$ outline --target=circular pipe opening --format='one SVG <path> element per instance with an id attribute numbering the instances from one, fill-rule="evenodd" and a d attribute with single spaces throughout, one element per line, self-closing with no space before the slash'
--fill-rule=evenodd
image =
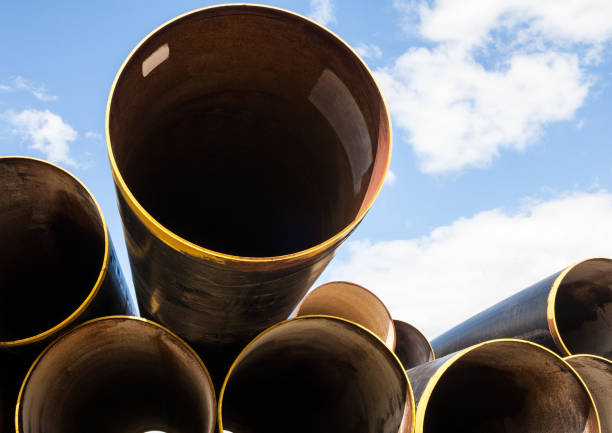
<path id="1" fill-rule="evenodd" d="M 390 156 L 390 129 L 388 113 L 379 90 L 366 66 L 346 44 L 318 24 L 295 14 L 274 8 L 252 5 L 225 5 L 197 10 L 170 21 L 146 37 L 129 56 L 115 79 L 107 111 L 107 134 L 111 164 L 119 192 L 149 228 L 183 251 L 257 258 L 295 254 L 319 245 L 357 225 L 382 185 Z"/>
<path id="2" fill-rule="evenodd" d="M 105 224 L 99 207 L 87 189 L 72 175 L 56 166 L 40 160 L 18 157 L 0 157 L 0 183 L 2 191 L 0 195 L 0 275 L 0 346 L 28 342 L 54 327 L 60 327 L 68 321 L 98 289 L 104 275 L 108 251 L 108 241 Z"/>
<path id="3" fill-rule="evenodd" d="M 221 429 L 235 433 L 319 432 L 324 433 L 394 433 L 411 431 L 413 410 L 412 395 L 405 373 L 396 357 L 380 340 L 364 328 L 341 319 L 322 316 L 306 316 L 283 322 L 268 329 L 253 340 L 237 358 L 227 376 L 220 398 L 219 415 Z"/>
<path id="4" fill-rule="evenodd" d="M 415 327 L 405 322 L 397 320 L 393 320 L 396 334 L 396 341 L 395 352 L 406 370 L 428 362 L 434 360 L 435 356 L 432 348 L 426 337 Z"/>
<path id="5" fill-rule="evenodd" d="M 469 432 L 542 433 L 558 432 L 571 433 L 598 432 L 597 419 L 590 396 L 577 376 L 565 362 L 551 352 L 534 344 L 514 340 L 484 343 L 462 352 L 443 372 L 435 384 L 426 404 L 422 432 L 427 433 Z"/>
<path id="6" fill-rule="evenodd" d="M 64 335 L 51 344 L 35 362 L 24 380 L 17 405 L 18 433 L 67 433 L 148 432 L 152 431 L 194 433 L 213 432 L 215 424 L 215 395 L 210 378 L 201 360 L 183 341 L 158 325 L 143 319 L 113 316 L 88 322 Z"/>
<path id="7" fill-rule="evenodd" d="M 558 287 L 554 295 L 554 321 L 560 337 L 561 345 L 565 347 L 568 356 L 573 353 L 587 353 L 612 358 L 612 260 L 604 258 L 596 258 L 581 262 L 574 266 L 557 282 Z"/>

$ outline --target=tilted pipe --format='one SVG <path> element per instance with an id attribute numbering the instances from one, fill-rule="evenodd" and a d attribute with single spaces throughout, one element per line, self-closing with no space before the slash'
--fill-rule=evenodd
<path id="1" fill-rule="evenodd" d="M 415 327 L 405 322 L 395 319 L 394 323 L 396 338 L 395 352 L 406 370 L 436 359 L 435 355 L 431 346 L 427 338 Z"/>
<path id="2" fill-rule="evenodd" d="M 339 317 L 349 320 L 365 327 L 374 333 L 394 351 L 396 344 L 396 333 L 392 317 L 385 305 L 375 294 L 363 287 L 349 282 L 335 281 L 321 285 L 306 295 L 296 310 L 296 316 L 313 315 L 327 315 Z"/>
<path id="3" fill-rule="evenodd" d="M 223 378 L 232 359 L 258 332 L 279 321 L 286 319 L 331 259 L 335 251 L 363 218 L 382 186 L 390 158 L 391 132 L 388 112 L 380 91 L 366 65 L 343 41 L 313 21 L 290 12 L 267 6 L 232 4 L 194 10 L 165 23 L 143 39 L 123 63 L 112 86 L 107 106 L 106 129 L 109 156 L 125 232 L 140 313 L 165 325 L 207 354 L 207 365 L 216 372 L 214 354 L 223 359 L 218 369 Z"/>
<path id="4" fill-rule="evenodd" d="M 568 356 L 577 353 L 587 353 L 612 358 L 612 260 L 607 258 L 594 258 L 582 261 L 547 278 L 489 308 L 439 336 L 431 342 L 435 353 L 439 357 L 483 341 L 499 338 L 519 338 L 535 342 L 555 351 L 563 356 Z"/>
<path id="5" fill-rule="evenodd" d="M 13 431 L 15 403 L 19 387 L 28 367 L 41 350 L 55 337 L 72 326 L 92 318 L 107 314 L 136 314 L 137 310 L 131 298 L 112 245 L 103 215 L 94 198 L 84 185 L 70 173 L 53 164 L 38 159 L 23 157 L 0 157 L 0 278 L 0 431 Z"/>
<path id="6" fill-rule="evenodd" d="M 145 319 L 125 316 L 111 316 L 92 320 L 64 334 L 49 345 L 35 361 L 22 384 L 16 411 L 16 433 L 103 433 L 116 432 L 213 433 L 215 425 L 215 394 L 211 379 L 202 361 L 189 346 L 166 328 Z"/>
<path id="7" fill-rule="evenodd" d="M 413 387 L 417 404 L 415 433 L 553 433 L 597 433 L 601 431 L 597 414 L 592 398 L 584 384 L 572 368 L 557 355 L 542 346 L 521 340 L 494 340 L 479 344 L 412 369 L 407 372 Z"/>
<path id="8" fill-rule="evenodd" d="M 303 316 L 279 323 L 265 330 L 244 348 L 229 370 L 221 391 L 218 412 L 219 432 L 246 433 L 314 433 L 409 433 L 413 431 L 414 408 L 411 388 L 399 360 L 383 342 L 366 328 L 340 318 L 328 316 Z"/>
<path id="9" fill-rule="evenodd" d="M 580 354 L 582 355 L 573 355 L 564 359 L 574 368 L 585 383 L 592 396 L 600 418 L 602 433 L 612 433 L 612 362 L 608 359 L 592 355 Z"/>

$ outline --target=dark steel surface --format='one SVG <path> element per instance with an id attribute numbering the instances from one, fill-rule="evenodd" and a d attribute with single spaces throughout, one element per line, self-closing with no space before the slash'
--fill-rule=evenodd
<path id="1" fill-rule="evenodd" d="M 434 360 L 435 356 L 428 340 L 417 328 L 405 322 L 395 319 L 394 323 L 396 338 L 395 352 L 406 370 L 425 363 Z"/>

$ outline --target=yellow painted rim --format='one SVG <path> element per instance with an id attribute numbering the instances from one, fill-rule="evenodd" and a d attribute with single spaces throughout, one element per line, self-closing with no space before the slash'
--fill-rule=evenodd
<path id="1" fill-rule="evenodd" d="M 382 187 L 390 165 L 392 146 L 392 134 L 390 113 L 381 89 L 372 72 L 363 60 L 344 40 L 327 28 L 304 16 L 281 8 L 263 5 L 246 3 L 231 3 L 201 8 L 182 14 L 160 25 L 141 40 L 125 59 L 115 77 L 109 95 L 106 108 L 105 131 L 107 147 L 112 174 L 116 185 L 120 193 L 139 220 L 157 237 L 173 249 L 196 257 L 210 260 L 220 263 L 237 262 L 246 263 L 269 262 L 290 262 L 315 256 L 341 240 L 352 231 L 363 218 L 374 202 Z M 387 118 L 387 126 L 389 133 L 389 146 L 388 157 L 381 180 L 371 200 L 345 228 L 329 239 L 313 247 L 291 254 L 269 257 L 253 257 L 237 256 L 223 253 L 204 248 L 177 235 L 169 230 L 161 224 L 141 206 L 127 186 L 119 170 L 112 150 L 109 125 L 111 104 L 116 86 L 123 71 L 134 55 L 153 35 L 165 27 L 190 15 L 213 9 L 218 9 L 238 6 L 257 7 L 266 10 L 276 11 L 302 19 L 334 37 L 350 51 L 367 71 L 379 93 L 384 111 Z"/>
<path id="2" fill-rule="evenodd" d="M 59 332 L 81 315 L 91 303 L 98 293 L 107 273 L 109 258 L 109 237 L 108 228 L 104 216 L 100 207 L 94 196 L 84 184 L 75 176 L 64 168 L 52 163 L 38 158 L 21 156 L 2 156 L 0 160 L 17 159 L 31 160 L 48 165 L 67 175 L 81 187 L 89 195 L 97 210 L 103 228 L 104 236 L 104 252 L 102 264 L 98 277 L 92 289 L 84 301 L 76 310 L 60 323 L 43 332 L 33 336 L 17 340 L 0 342 L 0 348 L 21 346 L 41 341 Z"/>
<path id="3" fill-rule="evenodd" d="M 415 433 L 424 433 L 425 417 L 427 410 L 428 402 L 439 380 L 444 374 L 456 361 L 469 352 L 483 346 L 500 342 L 512 342 L 530 345 L 547 352 L 567 366 L 577 379 L 588 396 L 595 414 L 598 428 L 597 432 L 601 432 L 601 425 L 598 412 L 593 398 L 585 383 L 573 367 L 557 354 L 549 349 L 536 343 L 524 340 L 508 338 L 497 339 L 486 341 L 458 351 L 442 364 L 429 379 L 425 388 L 419 400 L 416 413 L 415 428 Z"/>
<path id="4" fill-rule="evenodd" d="M 334 320 L 351 324 L 359 328 L 375 338 L 393 357 L 404 377 L 407 385 L 407 398 L 411 404 L 411 422 L 410 433 L 414 433 L 416 404 L 414 397 L 413 390 L 405 370 L 401 362 L 395 353 L 386 345 L 382 339 L 365 327 L 355 322 L 343 318 L 326 315 L 306 315 L 288 319 L 277 323 L 273 325 L 261 332 L 248 343 L 240 352 L 232 364 L 225 377 L 220 393 L 217 417 L 219 428 L 219 433 L 224 433 L 222 419 L 222 410 L 223 398 L 228 381 L 234 369 L 238 362 L 242 357 L 245 351 L 261 337 L 277 327 L 289 322 L 300 320 L 308 320 L 314 318 L 321 318 Z M 405 419 L 405 412 L 402 418 Z"/>
<path id="5" fill-rule="evenodd" d="M 31 374 L 40 360 L 59 340 L 64 338 L 81 328 L 96 322 L 117 319 L 127 319 L 142 322 L 148 325 L 159 328 L 173 337 L 192 353 L 204 371 L 212 392 L 212 397 L 213 407 L 217 406 L 216 394 L 212 379 L 208 370 L 200 357 L 191 346 L 190 346 L 180 337 L 164 326 L 156 322 L 143 318 L 125 315 L 111 315 L 97 318 L 87 321 L 77 326 L 59 337 L 49 344 L 37 357 L 30 367 L 23 381 L 18 395 L 15 412 L 15 425 L 16 433 L 20 433 L 19 422 L 19 416 L 21 401 L 23 393 Z M 207 433 L 214 433 L 215 422 L 211 422 L 211 430 Z M 213 409 L 213 416 L 216 415 Z"/>
<path id="6" fill-rule="evenodd" d="M 563 358 L 566 362 L 572 360 L 582 358 L 589 358 L 598 360 L 608 364 L 612 365 L 612 360 L 606 358 L 598 355 L 588 354 L 578 354 L 569 356 Z"/>
<path id="7" fill-rule="evenodd" d="M 566 357 L 573 355 L 567 347 L 563 340 L 558 328 L 555 311 L 556 301 L 556 297 L 560 286 L 569 272 L 578 266 L 586 262 L 594 260 L 603 260 L 612 261 L 612 259 L 604 257 L 596 257 L 592 258 L 586 259 L 568 267 L 561 272 L 554 281 L 549 293 L 547 301 L 547 320 L 550 332 L 553 339 L 562 356 Z"/>

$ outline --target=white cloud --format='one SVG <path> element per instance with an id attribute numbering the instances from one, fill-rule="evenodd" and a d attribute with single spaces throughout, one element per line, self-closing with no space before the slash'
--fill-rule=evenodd
<path id="1" fill-rule="evenodd" d="M 431 338 L 514 293 L 580 260 L 597 256 L 612 257 L 612 194 L 606 191 L 594 193 L 574 193 L 544 202 L 531 202 L 518 213 L 510 213 L 495 209 L 457 220 L 448 226 L 439 227 L 420 238 L 377 242 L 355 241 L 347 243 L 348 259 L 344 261 L 334 261 L 321 281 L 346 280 L 361 284 L 375 292 L 386 304 L 394 317 L 414 324 Z"/>
<path id="2" fill-rule="evenodd" d="M 310 0 L 310 6 L 311 10 L 309 16 L 312 20 L 316 21 L 322 25 L 326 26 L 332 23 L 336 22 L 334 14 L 334 9 L 333 5 L 332 0 Z"/>
<path id="3" fill-rule="evenodd" d="M 397 177 L 395 173 L 390 169 L 387 172 L 384 182 L 385 184 L 392 185 L 396 183 Z"/>
<path id="4" fill-rule="evenodd" d="M 370 44 L 360 43 L 355 46 L 355 50 L 361 57 L 365 58 L 376 59 L 380 59 L 382 56 L 382 50 L 376 44 Z"/>
<path id="5" fill-rule="evenodd" d="M 70 156 L 69 143 L 73 141 L 77 138 L 77 133 L 71 126 L 64 122 L 60 116 L 47 110 L 43 111 L 29 109 L 18 113 L 7 111 L 0 117 L 11 125 L 13 133 L 22 137 L 25 140 L 30 142 L 29 147 L 42 152 L 49 161 L 54 162 L 67 164 L 75 167 L 80 165 Z"/>
<path id="6" fill-rule="evenodd" d="M 8 91 L 12 90 L 10 86 L 0 84 L 0 91 Z"/>
<path id="7" fill-rule="evenodd" d="M 47 88 L 43 85 L 35 85 L 21 76 L 18 76 L 13 79 L 13 83 L 16 89 L 25 91 L 31 94 L 39 100 L 46 102 L 56 100 L 58 96 L 51 95 L 47 93 Z"/>
<path id="8" fill-rule="evenodd" d="M 536 141 L 547 123 L 572 119 L 586 97 L 593 80 L 583 68 L 600 60 L 603 45 L 612 37 L 612 3 L 608 0 L 544 0 L 536 2 L 525 0 L 502 0 L 490 2 L 440 0 L 429 6 L 423 2 L 396 2 L 403 14 L 420 18 L 418 31 L 431 47 L 412 48 L 398 58 L 392 66 L 380 69 L 376 73 L 389 101 L 395 124 L 406 131 L 420 162 L 421 169 L 428 173 L 455 171 L 469 166 L 484 167 L 504 148 L 521 150 Z"/>
<path id="9" fill-rule="evenodd" d="M 102 141 L 103 139 L 102 135 L 100 133 L 93 131 L 88 131 L 84 133 L 86 138 L 98 141 Z"/>

